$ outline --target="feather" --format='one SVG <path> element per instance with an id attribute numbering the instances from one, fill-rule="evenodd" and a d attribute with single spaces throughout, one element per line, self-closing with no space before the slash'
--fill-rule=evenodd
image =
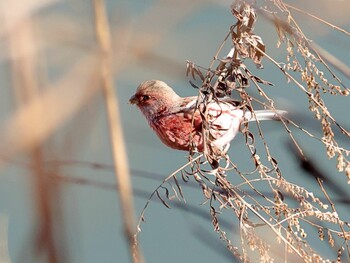
<path id="1" fill-rule="evenodd" d="M 274 110 L 276 111 L 270 110 L 258 110 L 253 112 L 255 113 L 253 114 L 249 111 L 247 111 L 244 115 L 245 118 L 249 121 L 254 121 L 259 120 L 257 121 L 270 120 L 279 120 L 289 113 L 287 111 L 279 110 Z"/>

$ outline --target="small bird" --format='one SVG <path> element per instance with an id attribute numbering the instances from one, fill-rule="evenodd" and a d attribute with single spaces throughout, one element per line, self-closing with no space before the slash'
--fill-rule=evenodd
<path id="1" fill-rule="evenodd" d="M 197 96 L 189 97 L 181 97 L 170 87 L 165 82 L 158 80 L 149 80 L 140 84 L 137 89 L 135 94 L 130 98 L 129 102 L 136 105 L 147 119 L 150 126 L 156 133 L 162 142 L 169 147 L 178 150 L 186 150 L 195 149 L 199 152 L 203 152 L 204 148 L 204 141 L 202 131 L 203 122 L 200 111 L 196 108 Z M 229 98 L 221 98 L 208 103 L 206 110 L 207 128 L 209 126 L 211 146 L 214 146 L 221 150 L 227 149 L 230 142 L 237 134 L 243 121 L 266 120 L 278 120 L 287 112 L 279 110 L 274 111 L 270 110 L 256 110 L 253 115 L 250 111 L 244 111 L 239 107 L 239 103 Z"/>

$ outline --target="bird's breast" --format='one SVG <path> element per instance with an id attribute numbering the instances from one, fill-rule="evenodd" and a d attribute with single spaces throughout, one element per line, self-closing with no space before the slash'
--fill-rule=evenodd
<path id="1" fill-rule="evenodd" d="M 170 115 L 162 116 L 157 118 L 150 123 L 152 128 L 155 130 L 158 136 L 164 144 L 174 149 L 183 150 L 188 151 L 190 147 L 191 143 L 197 146 L 201 144 L 201 120 L 196 116 L 194 116 L 193 123 L 192 122 L 193 115 L 189 113 L 178 113 Z"/>

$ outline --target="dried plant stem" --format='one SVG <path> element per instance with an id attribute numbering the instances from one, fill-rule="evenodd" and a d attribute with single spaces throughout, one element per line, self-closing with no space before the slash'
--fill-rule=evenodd
<path id="1" fill-rule="evenodd" d="M 257 47 L 255 46 L 253 46 L 267 58 L 277 67 L 291 80 L 295 83 L 298 88 L 302 91 L 321 109 L 322 109 L 326 116 L 339 128 L 342 133 L 348 137 L 350 137 L 350 132 L 340 125 L 324 106 L 320 104 L 320 102 L 316 100 L 314 94 L 307 90 L 305 88 L 300 82 L 285 70 L 279 65 L 279 63 L 266 53 Z"/>
<path id="2" fill-rule="evenodd" d="M 36 212 L 38 216 L 38 229 L 35 233 L 35 251 L 43 254 L 47 257 L 47 261 L 51 263 L 63 262 L 62 254 L 58 252 L 55 240 L 55 229 L 54 227 L 55 211 L 52 206 L 54 200 L 59 203 L 59 199 L 56 195 L 58 190 L 47 180 L 47 176 L 43 168 L 44 157 L 43 152 L 43 144 L 39 142 L 28 149 L 29 156 L 31 163 L 31 170 L 33 177 L 33 191 L 35 198 Z M 35 52 L 32 54 L 18 57 L 17 54 L 25 54 L 24 50 L 29 46 L 35 49 L 35 38 L 32 20 L 29 18 L 19 26 L 17 30 L 10 35 L 10 49 L 11 55 L 13 83 L 16 101 L 19 109 L 38 95 L 39 90 L 38 87 L 38 80 L 36 77 L 37 61 Z M 28 118 L 32 121 L 42 118 L 43 111 L 31 114 Z"/>
<path id="3" fill-rule="evenodd" d="M 350 78 L 350 67 L 326 50 L 322 48 L 314 42 L 311 42 L 310 45 L 313 49 L 317 51 L 318 53 L 323 59 L 324 60 L 328 62 L 339 71 L 347 77 Z"/>
<path id="4" fill-rule="evenodd" d="M 327 153 L 330 158 L 338 156 L 337 170 L 345 172 L 350 179 L 350 163 L 345 156 L 350 151 L 339 147 L 333 131 L 334 127 L 346 136 L 350 137 L 350 132 L 340 125 L 328 110 L 320 93 L 348 95 L 350 91 L 326 63 L 330 61 L 334 64 L 335 60 L 328 59 L 312 42 L 308 40 L 282 1 L 272 1 L 266 0 L 265 15 L 276 24 L 280 43 L 287 43 L 287 62 L 282 65 L 265 53 L 266 47 L 261 37 L 253 32 L 257 18 L 255 10 L 247 1 L 236 0 L 231 7 L 231 12 L 238 21 L 230 29 L 214 56 L 208 68 L 198 66 L 191 61 L 187 62 L 187 76 L 191 75 L 194 81 L 198 77 L 202 83 L 200 87 L 190 81 L 191 85 L 199 90 L 196 104 L 184 108 L 199 113 L 202 121 L 199 130 L 203 142 L 202 155 L 194 154 L 197 143 L 189 134 L 191 145 L 189 153 L 189 162 L 171 174 L 154 190 L 141 212 L 135 236 L 135 243 L 144 220 L 144 216 L 152 198 L 156 196 L 165 207 L 170 208 L 172 199 L 186 202 L 178 182 L 178 173 L 182 175 L 182 180 L 187 183 L 190 179 L 198 183 L 206 200 L 202 204 L 209 203 L 211 219 L 215 230 L 226 243 L 228 250 L 244 262 L 250 262 L 250 250 L 259 252 L 261 262 L 272 262 L 270 240 L 255 230 L 259 226 L 267 226 L 276 237 L 276 241 L 285 245 L 284 256 L 282 251 L 273 256 L 283 257 L 286 263 L 290 254 L 304 262 L 331 262 L 325 259 L 312 248 L 313 242 L 308 237 L 308 226 L 317 227 L 320 241 L 327 241 L 323 232 L 327 230 L 328 243 L 332 248 L 340 238 L 343 243 L 337 252 L 337 259 L 350 255 L 348 241 L 348 229 L 350 225 L 338 216 L 334 203 L 323 186 L 322 181 L 318 179 L 319 186 L 327 201 L 331 204 L 331 208 L 318 197 L 304 187 L 288 182 L 279 166 L 278 161 L 264 134 L 253 102 L 259 102 L 265 110 L 275 114 L 279 112 L 275 107 L 273 101 L 260 85 L 274 85 L 254 75 L 244 61 L 250 59 L 260 70 L 263 57 L 267 58 L 291 81 L 305 94 L 311 111 L 317 113 L 316 118 L 320 120 L 324 137 L 318 138 L 281 114 L 279 118 L 296 149 L 292 149 L 300 158 L 300 167 L 305 170 L 306 157 L 301 146 L 292 132 L 290 125 L 295 126 L 306 134 L 322 142 L 327 148 Z M 254 170 L 246 172 L 240 170 L 230 159 L 227 146 L 216 147 L 215 143 L 218 138 L 218 131 L 231 131 L 212 121 L 219 118 L 210 114 L 211 106 L 216 103 L 219 107 L 219 116 L 230 115 L 223 105 L 239 107 L 244 113 L 249 112 L 257 127 L 259 144 L 255 142 L 256 137 L 245 122 L 241 123 L 240 130 L 243 134 L 254 165 Z M 240 221 L 241 248 L 234 246 L 218 217 L 223 210 L 231 210 L 232 214 Z M 224 58 L 218 59 L 231 35 L 232 42 L 231 49 Z M 251 89 L 252 83 L 260 94 L 259 100 L 253 97 L 247 92 Z M 327 80 L 318 65 L 335 79 L 336 85 Z M 294 48 L 296 46 L 306 65 L 302 66 Z M 348 68 L 337 61 L 338 68 L 346 72 Z M 239 95 L 239 101 L 229 100 L 229 95 Z M 328 224 L 336 224 L 337 230 L 327 229 Z M 270 164 L 264 166 L 261 151 Z M 300 73 L 302 82 L 298 81 L 293 72 Z M 320 173 L 314 177 L 327 178 Z M 274 6 L 271 10 L 267 7 L 270 3 Z M 241 178 L 230 176 L 237 173 Z M 277 7 L 282 14 L 275 13 Z M 333 240 L 334 232 L 338 237 Z M 195 118 L 191 118 L 194 127 Z M 190 165 L 190 171 L 184 168 Z M 284 19 L 279 19 L 280 14 Z"/>
<path id="5" fill-rule="evenodd" d="M 288 246 L 301 258 L 303 258 L 302 254 L 298 251 L 298 249 L 293 246 L 274 226 L 258 212 L 254 209 L 252 205 L 245 201 L 233 188 L 228 185 L 227 184 L 227 189 L 231 189 L 230 190 L 239 201 L 254 214 L 270 228 L 284 243 Z"/>
<path id="6" fill-rule="evenodd" d="M 290 20 L 293 21 L 294 25 L 295 26 L 306 41 L 308 47 L 313 50 L 320 62 L 328 71 L 332 76 L 333 78 L 337 80 L 337 81 L 342 87 L 348 91 L 349 91 L 349 89 L 341 80 L 335 73 L 336 72 L 332 71 L 328 64 L 326 63 L 319 53 L 317 49 L 316 49 L 312 46 L 310 41 L 309 40 L 308 41 L 306 36 L 301 29 L 298 24 L 292 16 L 290 14 Z"/>
<path id="7" fill-rule="evenodd" d="M 63 233 L 60 228 L 62 224 L 54 224 L 62 220 L 57 213 L 57 207 L 52 205 L 56 203 L 59 204 L 59 200 L 57 184 L 50 183 L 47 174 L 43 168 L 44 156 L 43 141 L 38 141 L 28 149 L 29 156 L 31 163 L 31 171 L 33 175 L 33 192 L 35 196 L 36 212 L 38 216 L 38 229 L 35 233 L 35 251 L 39 254 L 44 254 L 47 258 L 47 262 L 54 263 L 67 261 L 64 259 L 65 251 L 62 236 L 58 237 L 54 233 Z M 10 47 L 12 67 L 13 85 L 17 104 L 19 109 L 38 96 L 39 90 L 39 82 L 37 78 L 37 63 L 36 52 L 22 56 L 18 56 L 18 54 L 25 54 L 25 50 L 29 45 L 34 51 L 36 43 L 32 20 L 29 18 L 19 26 L 17 30 L 10 35 Z M 42 121 L 44 114 L 44 106 L 40 111 L 36 111 L 27 116 L 30 121 L 40 121 L 41 125 L 46 125 Z M 58 251 L 58 247 L 61 247 L 62 251 Z M 26 134 L 23 136 L 31 136 Z M 56 245 L 59 241 L 59 246 Z"/>
<path id="8" fill-rule="evenodd" d="M 290 9 L 294 10 L 298 12 L 308 16 L 333 28 L 349 36 L 350 36 L 350 32 L 347 31 L 324 20 L 310 13 L 304 11 L 298 8 L 285 3 L 283 4 Z"/>
<path id="9" fill-rule="evenodd" d="M 148 199 L 141 213 L 137 226 L 138 232 L 136 233 L 136 237 L 140 229 L 141 224 L 144 219 L 144 216 L 147 208 L 150 202 L 153 197 L 157 192 L 163 185 L 163 184 L 167 182 L 171 179 L 177 174 L 181 171 L 185 169 L 187 167 L 191 165 L 198 160 L 203 157 L 203 154 L 201 154 L 192 159 L 182 166 L 176 170 L 163 180 L 161 184 L 153 191 L 151 195 Z"/>
<path id="10" fill-rule="evenodd" d="M 119 188 L 121 208 L 122 208 L 121 215 L 122 213 L 124 224 L 124 228 L 132 259 L 136 263 L 143 262 L 139 248 L 136 242 L 134 244 L 134 231 L 135 221 L 133 207 L 134 209 L 132 190 L 127 157 L 125 147 L 119 112 L 118 102 L 114 91 L 111 70 L 112 63 L 111 60 L 112 56 L 111 43 L 111 39 L 107 16 L 103 0 L 94 0 L 95 23 L 97 38 L 100 46 L 102 59 L 101 66 L 101 71 L 102 81 L 109 127 L 110 137 L 112 145 L 112 149 L 115 166 L 115 173 Z"/>
<path id="11" fill-rule="evenodd" d="M 330 204 L 333 211 L 335 213 L 338 215 L 337 211 L 334 204 L 331 200 L 323 185 L 323 183 L 321 179 L 320 178 L 316 178 L 317 182 L 319 185 L 321 190 L 326 198 Z M 348 256 L 350 257 L 350 250 L 347 238 L 346 237 L 346 232 L 344 228 L 342 223 L 340 221 L 339 217 L 337 217 L 337 221 L 340 228 L 344 237 L 344 243 L 345 243 Z"/>

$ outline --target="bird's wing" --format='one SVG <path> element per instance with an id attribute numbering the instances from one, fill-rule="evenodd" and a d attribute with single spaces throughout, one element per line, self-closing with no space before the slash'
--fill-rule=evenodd
<path id="1" fill-rule="evenodd" d="M 182 111 L 193 111 L 195 108 L 197 101 L 198 96 L 192 96 L 190 97 L 186 97 L 182 98 L 182 103 L 179 105 L 179 109 Z"/>
<path id="2" fill-rule="evenodd" d="M 229 98 L 225 98 L 210 102 L 207 106 L 206 115 L 208 127 L 210 131 L 210 137 L 213 144 L 220 148 L 225 147 L 236 135 L 239 129 L 240 124 L 243 118 L 243 112 L 239 107 L 240 103 Z M 194 130 L 200 133 L 202 132 L 202 117 L 199 110 L 196 109 L 197 96 L 181 98 L 180 103 L 164 116 L 162 117 L 181 116 L 184 127 L 191 124 Z M 202 147 L 199 142 L 198 146 Z"/>
<path id="3" fill-rule="evenodd" d="M 187 97 L 181 98 L 181 100 L 179 104 L 171 109 L 171 110 L 161 116 L 161 117 L 165 117 L 174 115 L 181 116 L 181 118 L 184 122 L 193 123 L 193 128 L 199 131 L 201 128 L 202 119 L 199 112 L 196 108 L 197 96 L 193 96 L 191 97 Z M 193 118 L 193 122 L 192 121 Z"/>
<path id="4" fill-rule="evenodd" d="M 240 103 L 235 101 L 231 99 L 219 99 L 221 100 L 210 102 L 207 106 L 207 121 L 209 125 L 211 137 L 214 139 L 212 143 L 219 148 L 224 149 L 237 134 L 239 130 L 241 123 L 243 119 L 243 112 L 239 106 Z"/>
<path id="5" fill-rule="evenodd" d="M 232 99 L 228 97 L 224 98 L 221 98 L 215 101 L 210 102 L 207 106 L 208 111 L 207 111 L 209 119 L 211 119 L 210 123 L 214 126 L 219 130 L 229 130 L 232 124 L 237 118 L 240 119 L 242 118 L 242 112 L 239 108 L 240 102 Z M 202 118 L 200 112 L 196 110 L 197 96 L 190 97 L 181 98 L 181 101 L 178 106 L 174 107 L 168 114 L 179 114 L 185 115 L 187 119 L 192 119 L 192 117 L 195 119 L 194 126 L 197 127 L 202 123 Z"/>

